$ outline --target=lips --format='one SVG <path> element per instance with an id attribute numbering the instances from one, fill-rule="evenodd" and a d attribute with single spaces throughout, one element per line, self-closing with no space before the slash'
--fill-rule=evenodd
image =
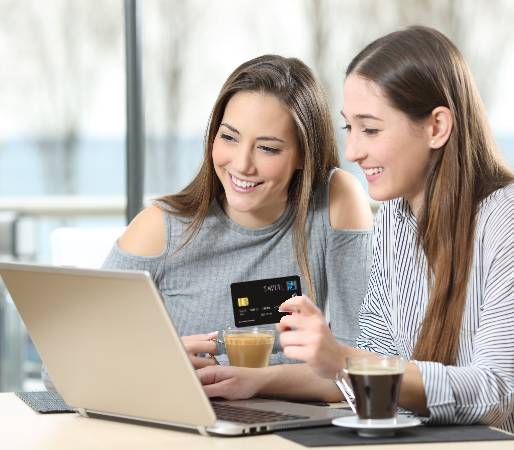
<path id="1" fill-rule="evenodd" d="M 382 167 L 361 167 L 365 175 L 366 179 L 369 184 L 373 183 L 381 177 L 384 170 L 384 168 Z"/>
<path id="2" fill-rule="evenodd" d="M 262 181 L 258 181 L 244 180 L 237 177 L 229 173 L 229 177 L 231 182 L 231 184 L 236 191 L 241 192 L 250 192 L 256 189 L 259 185 L 260 185 L 264 183 Z"/>

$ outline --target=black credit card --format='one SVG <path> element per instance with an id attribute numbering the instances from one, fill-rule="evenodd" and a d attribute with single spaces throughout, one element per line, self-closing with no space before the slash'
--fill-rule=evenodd
<path id="1" fill-rule="evenodd" d="M 281 317 L 288 313 L 277 312 L 280 304 L 291 297 L 302 295 L 299 275 L 284 277 L 233 283 L 231 285 L 231 291 L 234 315 L 234 320 L 236 327 L 241 327 L 277 323 L 280 321 Z"/>

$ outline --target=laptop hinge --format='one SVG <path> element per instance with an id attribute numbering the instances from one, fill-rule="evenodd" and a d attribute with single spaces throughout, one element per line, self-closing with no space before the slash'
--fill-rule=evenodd
<path id="1" fill-rule="evenodd" d="M 89 417 L 88 413 L 87 412 L 84 408 L 76 408 L 76 410 L 81 416 L 85 417 Z"/>
<path id="2" fill-rule="evenodd" d="M 204 436 L 209 436 L 208 431 L 207 433 L 207 428 L 204 426 L 197 426 L 197 429 L 200 434 Z"/>

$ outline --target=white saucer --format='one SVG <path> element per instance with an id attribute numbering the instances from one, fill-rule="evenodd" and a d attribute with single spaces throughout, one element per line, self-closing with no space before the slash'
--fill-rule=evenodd
<path id="1" fill-rule="evenodd" d="M 363 437 L 372 437 L 393 436 L 397 430 L 413 427 L 420 425 L 421 421 L 415 417 L 398 415 L 397 417 L 389 419 L 360 419 L 355 415 L 337 418 L 332 420 L 333 425 L 357 430 L 358 434 Z"/>

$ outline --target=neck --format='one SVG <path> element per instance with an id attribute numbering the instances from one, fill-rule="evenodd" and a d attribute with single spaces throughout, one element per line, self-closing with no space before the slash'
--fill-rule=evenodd
<path id="1" fill-rule="evenodd" d="M 256 211 L 246 212 L 237 211 L 229 207 L 225 197 L 223 200 L 222 205 L 224 211 L 230 219 L 239 225 L 248 228 L 261 228 L 275 223 L 283 214 L 287 206 L 287 198 L 282 205 L 272 208 L 264 208 Z"/>
<path id="2" fill-rule="evenodd" d="M 416 220 L 419 220 L 421 213 L 424 201 L 424 191 L 422 191 L 413 196 L 408 197 L 406 196 L 404 197 L 407 201 Z"/>

